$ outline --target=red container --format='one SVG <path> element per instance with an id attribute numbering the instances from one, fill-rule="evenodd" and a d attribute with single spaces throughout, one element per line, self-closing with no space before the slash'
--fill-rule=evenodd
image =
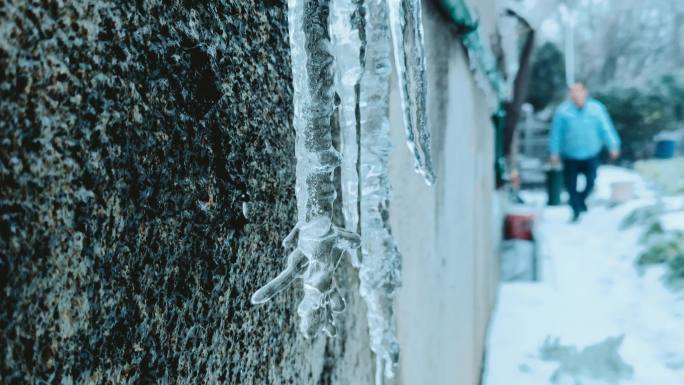
<path id="1" fill-rule="evenodd" d="M 534 241 L 533 231 L 534 215 L 532 214 L 513 213 L 515 214 L 507 214 L 505 218 L 504 229 L 504 239 L 509 240 L 514 239 Z"/>

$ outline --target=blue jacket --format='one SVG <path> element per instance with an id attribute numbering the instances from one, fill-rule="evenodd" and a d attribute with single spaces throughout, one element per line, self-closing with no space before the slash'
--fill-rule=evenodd
<path id="1" fill-rule="evenodd" d="M 583 160 L 598 155 L 604 145 L 610 150 L 619 150 L 621 143 L 610 117 L 604 105 L 600 102 L 592 98 L 588 98 L 583 108 L 579 109 L 572 101 L 565 101 L 558 108 L 553 119 L 550 137 L 549 147 L 551 155 L 558 155 L 564 158 Z"/>

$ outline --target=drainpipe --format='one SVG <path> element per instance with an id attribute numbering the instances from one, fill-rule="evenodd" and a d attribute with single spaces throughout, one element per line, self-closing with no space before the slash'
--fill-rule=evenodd
<path id="1" fill-rule="evenodd" d="M 535 30 L 524 17 L 512 10 L 508 10 L 507 14 L 517 19 L 527 30 L 527 34 L 520 54 L 517 72 L 514 81 L 511 99 L 506 104 L 507 120 L 505 124 L 504 135 L 504 155 L 510 158 L 512 151 L 512 144 L 515 133 L 516 127 L 520 118 L 523 104 L 527 98 L 532 67 L 531 58 L 535 44 Z"/>

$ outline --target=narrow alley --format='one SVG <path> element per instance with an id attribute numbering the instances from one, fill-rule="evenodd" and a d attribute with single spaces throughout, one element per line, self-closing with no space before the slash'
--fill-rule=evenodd
<path id="1" fill-rule="evenodd" d="M 484 385 L 545 384 L 680 384 L 684 383 L 684 294 L 667 288 L 665 268 L 660 266 L 641 266 L 635 262 L 644 248 L 642 242 L 646 228 L 644 223 L 629 226 L 636 209 L 651 206 L 659 199 L 634 172 L 615 167 L 603 167 L 600 171 L 593 206 L 579 224 L 568 223 L 569 207 L 540 207 L 537 233 L 541 269 L 539 282 L 516 282 L 502 283 L 489 337 L 486 371 L 483 381 Z M 637 199 L 614 208 L 609 204 L 610 182 L 624 179 L 635 181 Z M 683 197 L 664 197 L 659 200 L 674 213 L 660 220 L 670 232 L 683 225 L 681 213 Z M 538 198 L 532 194 L 525 197 L 531 200 Z"/>
<path id="2" fill-rule="evenodd" d="M 0 1 L 0 385 L 684 385 L 684 0 L 146 0 Z"/>

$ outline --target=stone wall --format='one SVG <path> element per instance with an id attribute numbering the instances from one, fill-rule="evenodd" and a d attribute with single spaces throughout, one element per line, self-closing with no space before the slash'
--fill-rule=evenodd
<path id="1" fill-rule="evenodd" d="M 16 1 L 0 1 L 0 358 L 0 384 L 371 384 L 371 356 L 367 346 L 365 308 L 355 291 L 345 291 L 348 307 L 339 338 L 304 340 L 297 331 L 296 305 L 302 290 L 299 284 L 264 306 L 254 307 L 248 301 L 252 292 L 279 272 L 285 263 L 281 240 L 295 223 L 291 72 L 287 39 L 286 5 L 280 1 Z M 338 277 L 343 287 L 357 287 L 354 270 L 345 265 Z"/>

